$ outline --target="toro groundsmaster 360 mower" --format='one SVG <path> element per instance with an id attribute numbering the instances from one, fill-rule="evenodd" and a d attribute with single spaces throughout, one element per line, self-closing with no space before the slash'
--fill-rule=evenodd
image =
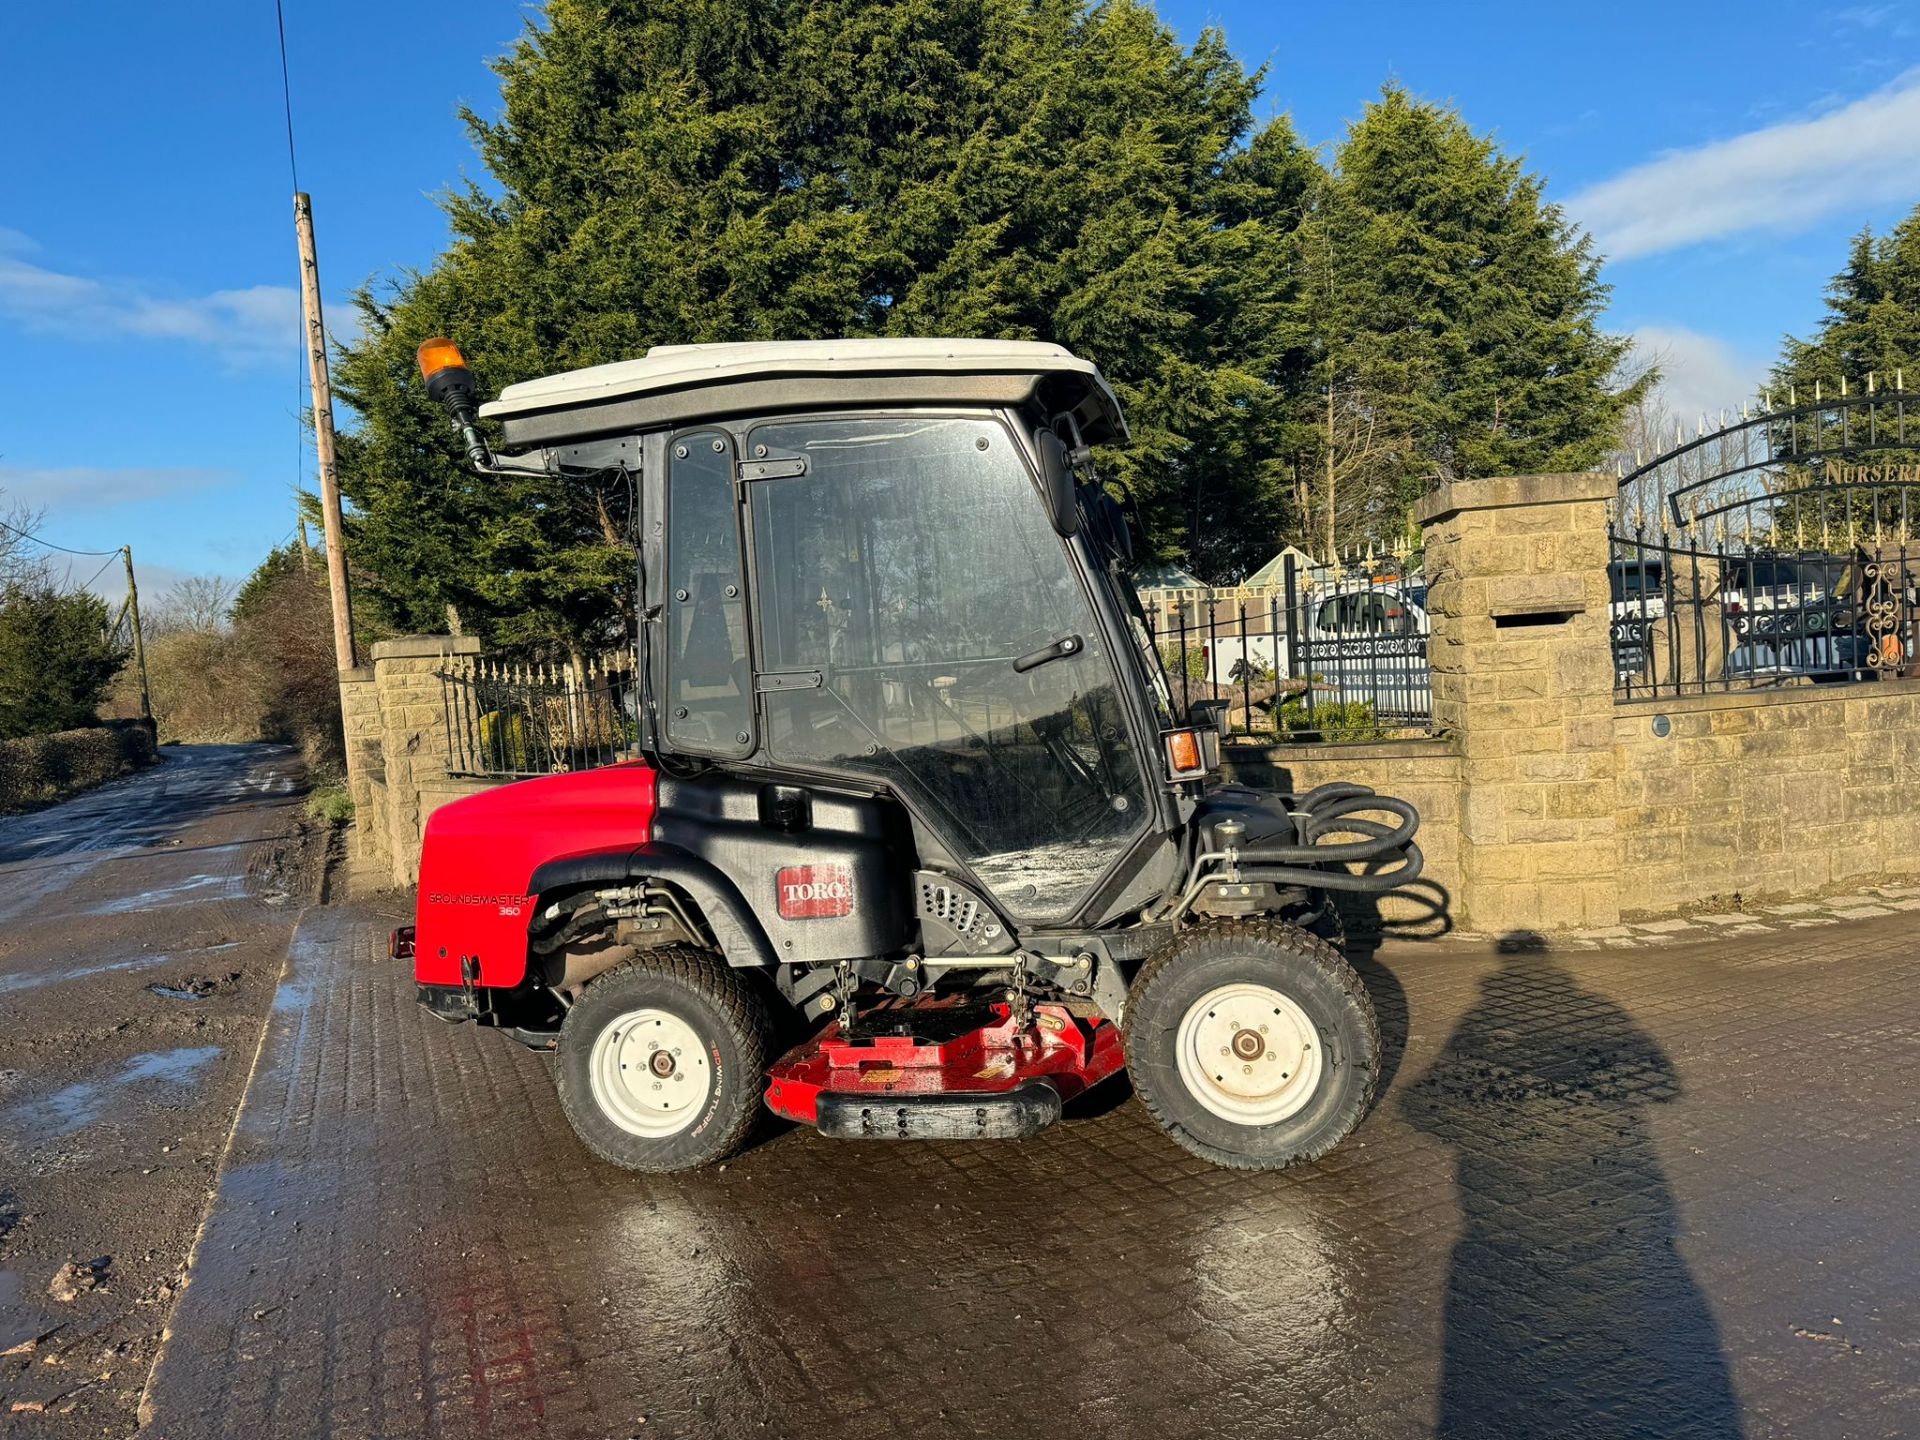
<path id="1" fill-rule="evenodd" d="M 1285 796 L 1216 783 L 1218 731 L 1179 714 L 1127 574 L 1132 544 L 1119 506 L 1092 472 L 1091 447 L 1128 438 L 1117 399 L 1094 366 L 1050 344 L 926 339 L 659 347 L 640 359 L 517 384 L 476 412 L 472 374 L 450 341 L 421 346 L 421 370 L 484 473 L 629 474 L 639 494 L 638 746 L 645 759 L 509 785 L 438 809 L 426 830 L 415 928 L 395 933 L 395 955 L 413 957 L 422 1005 L 443 1019 L 480 1021 L 556 1054 L 559 1099 L 583 1142 L 609 1162 L 639 1170 L 678 1170 L 723 1158 L 746 1138 L 758 1103 L 833 1137 L 892 1139 L 1026 1136 L 1057 1120 L 1064 1103 L 1125 1068 L 1146 1107 L 1178 1144 L 1221 1165 L 1269 1169 L 1322 1155 L 1360 1122 L 1378 1079 L 1379 1035 L 1368 993 L 1320 927 L 1331 890 L 1385 892 L 1419 873 L 1413 807 L 1352 784 Z"/>

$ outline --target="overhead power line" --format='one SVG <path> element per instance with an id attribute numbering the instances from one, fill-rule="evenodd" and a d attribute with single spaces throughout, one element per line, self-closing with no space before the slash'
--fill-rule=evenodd
<path id="1" fill-rule="evenodd" d="M 0 528 L 30 542 L 60 553 L 83 557 L 116 557 L 122 552 L 118 549 L 107 551 L 98 551 L 70 548 L 46 540 L 30 532 L 0 519 Z"/>
<path id="2" fill-rule="evenodd" d="M 283 85 L 283 102 L 290 170 L 292 177 L 294 190 L 299 190 L 287 50 L 283 0 L 276 0 L 276 14 Z"/>

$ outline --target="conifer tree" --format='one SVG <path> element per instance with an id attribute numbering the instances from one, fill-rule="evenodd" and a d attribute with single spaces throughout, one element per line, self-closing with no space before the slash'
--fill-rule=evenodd
<path id="1" fill-rule="evenodd" d="M 634 357 L 654 344 L 853 335 L 973 335 L 1057 340 L 1100 364 L 1126 402 L 1136 441 L 1107 467 L 1142 500 L 1163 553 L 1202 552 L 1208 570 L 1246 570 L 1273 553 L 1285 526 L 1286 355 L 1271 334 L 1286 282 L 1276 235 L 1294 225 L 1316 165 L 1282 125 L 1255 132 L 1249 113 L 1258 86 L 1212 30 L 1186 48 L 1137 0 L 1090 8 L 1080 0 L 558 0 L 500 64 L 504 106 L 498 122 L 466 117 L 492 180 L 446 197 L 454 244 L 431 270 L 361 299 L 364 337 L 343 355 L 339 386 L 362 420 L 341 449 L 357 559 L 394 627 L 437 626 L 449 602 L 492 641 L 573 645 L 623 632 L 631 568 L 624 530 L 630 497 L 615 476 L 598 483 L 470 476 L 411 372 L 413 346 L 434 332 L 458 337 L 486 390 L 557 369 Z"/>
<path id="2" fill-rule="evenodd" d="M 1317 348 L 1313 395 L 1306 401 L 1321 429 L 1320 463 L 1351 468 L 1359 493 L 1320 498 L 1320 536 L 1336 528 L 1338 543 L 1387 537 L 1403 527 L 1408 506 L 1437 480 L 1584 468 L 1602 461 L 1624 410 L 1646 383 L 1620 387 L 1615 379 L 1630 342 L 1601 330 L 1600 315 L 1609 292 L 1588 242 L 1543 195 L 1541 180 L 1450 111 L 1389 85 L 1348 131 L 1300 244 L 1307 312 Z"/>
<path id="3" fill-rule="evenodd" d="M 1920 206 L 1881 237 L 1864 228 L 1850 243 L 1847 262 L 1827 288 L 1825 315 L 1815 333 L 1805 341 L 1788 336 L 1774 374 L 1775 388 L 1784 391 L 1790 386 L 1811 396 L 1818 381 L 1831 393 L 1843 379 L 1853 386 L 1863 386 L 1871 374 L 1883 385 L 1901 378 L 1908 387 L 1920 386 Z"/>

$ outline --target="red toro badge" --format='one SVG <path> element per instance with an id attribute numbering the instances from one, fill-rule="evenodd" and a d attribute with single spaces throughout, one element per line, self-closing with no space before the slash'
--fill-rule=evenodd
<path id="1" fill-rule="evenodd" d="M 779 915 L 788 920 L 841 917 L 851 914 L 854 896 L 853 880 L 849 869 L 842 865 L 806 865 L 787 867 L 779 871 L 776 880 Z"/>

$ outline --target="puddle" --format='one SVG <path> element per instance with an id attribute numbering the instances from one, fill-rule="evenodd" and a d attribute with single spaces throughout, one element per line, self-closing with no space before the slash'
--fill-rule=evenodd
<path id="1" fill-rule="evenodd" d="M 188 1085 L 221 1052 L 219 1046 L 183 1047 L 134 1057 L 110 1080 L 77 1082 L 40 1099 L 22 1102 L 12 1107 L 9 1113 L 44 1139 L 62 1138 L 99 1121 L 122 1087 L 147 1083 L 171 1086 Z"/>
<path id="2" fill-rule="evenodd" d="M 175 952 L 162 952 L 83 965 L 54 972 L 33 972 L 0 974 L 0 996 L 103 974 L 144 970 L 179 961 L 195 955 L 210 954 L 240 947 L 240 941 L 229 941 L 203 946 L 198 946 Z"/>
<path id="3" fill-rule="evenodd" d="M 0 1270 L 0 1351 L 35 1338 L 48 1327 L 42 1316 L 28 1312 L 21 1304 L 23 1286 L 19 1271 Z"/>
<path id="4" fill-rule="evenodd" d="M 109 914 L 136 912 L 183 902 L 220 898 L 239 898 L 243 890 L 243 877 L 236 875 L 202 874 L 136 895 L 121 897 L 95 909 L 92 913 Z"/>
<path id="5" fill-rule="evenodd" d="M 0 995 L 18 992 L 101 974 L 147 969 L 175 961 L 179 957 L 166 953 L 156 954 L 93 964 L 63 970 L 56 973 L 22 973 L 0 974 Z"/>
<path id="6" fill-rule="evenodd" d="M 153 983 L 145 987 L 154 995 L 164 998 L 191 1002 L 209 999 L 237 984 L 243 977 L 243 972 L 231 971 L 218 978 L 202 974 L 192 974 L 180 979 L 175 984 Z"/>

